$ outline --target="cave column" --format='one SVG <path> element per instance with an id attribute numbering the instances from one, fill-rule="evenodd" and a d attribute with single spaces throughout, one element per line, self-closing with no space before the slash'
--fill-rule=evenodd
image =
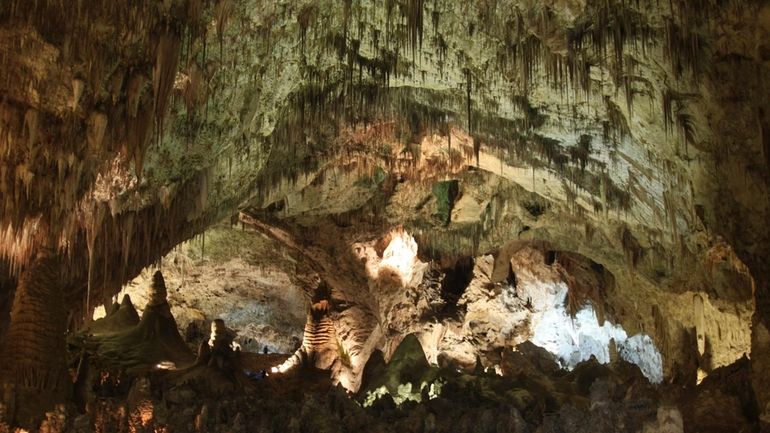
<path id="1" fill-rule="evenodd" d="M 0 355 L 0 391 L 0 398 L 5 407 L 6 421 L 28 428 L 35 428 L 31 424 L 34 418 L 64 399 L 70 386 L 67 375 L 65 334 L 67 330 L 67 308 L 65 304 L 61 263 L 57 257 L 41 252 L 21 274 L 11 308 L 9 324 Z"/>

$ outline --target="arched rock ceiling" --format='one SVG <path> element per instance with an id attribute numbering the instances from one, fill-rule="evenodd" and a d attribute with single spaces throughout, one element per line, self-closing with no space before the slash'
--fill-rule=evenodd
<path id="1" fill-rule="evenodd" d="M 669 292 L 702 291 L 716 298 L 747 298 L 740 260 L 747 264 L 757 282 L 757 298 L 766 321 L 767 306 L 770 127 L 768 76 L 770 66 L 770 6 L 764 1 L 581 1 L 342 1 L 168 0 L 72 2 L 14 0 L 0 6 L 0 255 L 18 270 L 43 248 L 63 251 L 75 264 L 72 273 L 105 295 L 177 243 L 224 216 L 248 207 L 255 213 L 283 218 L 292 227 L 322 224 L 325 216 L 367 208 L 379 227 L 400 223 L 435 232 L 448 248 L 469 252 L 498 246 L 520 235 L 549 241 L 614 268 L 615 275 Z M 429 196 L 438 181 L 459 179 L 459 207 L 489 223 L 460 214 L 446 227 L 412 210 L 409 193 L 393 182 L 398 179 Z M 705 272 L 727 261 L 715 283 Z M 376 207 L 379 191 L 392 198 L 386 207 Z M 546 211 L 522 213 L 532 202 Z M 343 189 L 325 182 L 342 177 Z"/>

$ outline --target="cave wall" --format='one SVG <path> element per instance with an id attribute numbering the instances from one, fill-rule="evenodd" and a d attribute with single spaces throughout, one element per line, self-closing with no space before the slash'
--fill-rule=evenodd
<path id="1" fill-rule="evenodd" d="M 206 231 L 187 242 L 177 246 L 154 266 L 146 268 L 134 279 L 126 283 L 117 297 L 118 302 L 125 295 L 130 296 L 140 315 L 147 300 L 147 290 L 156 269 L 162 270 L 168 293 L 168 302 L 181 334 L 194 347 L 204 335 L 208 336 L 211 321 L 222 318 L 228 328 L 237 333 L 236 341 L 243 351 L 261 353 L 266 347 L 270 353 L 291 353 L 300 345 L 314 274 L 308 271 L 303 263 L 295 260 L 277 243 L 246 227 L 231 226 L 229 222 L 210 226 Z"/>
<path id="2" fill-rule="evenodd" d="M 265 222 L 256 224 L 280 241 L 292 245 L 302 259 L 315 264 L 318 274 L 331 286 L 337 332 L 353 361 L 354 373 L 344 376 L 346 386 L 357 387 L 355 366 L 360 367 L 374 350 L 382 350 L 387 357 L 405 334 L 417 333 L 433 362 L 456 363 L 466 369 L 475 365 L 477 354 L 490 369 L 497 361 L 496 349 L 517 345 L 533 336 L 526 318 L 537 317 L 512 300 L 521 289 L 511 288 L 508 260 L 527 244 L 535 246 L 539 259 L 516 260 L 516 275 L 545 266 L 545 277 L 529 277 L 530 293 L 558 291 L 559 284 L 568 284 L 569 314 L 575 314 L 590 300 L 599 327 L 605 320 L 622 327 L 628 336 L 649 335 L 661 355 L 664 380 L 692 384 L 718 367 L 728 365 L 751 352 L 751 323 L 754 310 L 754 282 L 746 267 L 728 245 L 717 242 L 688 261 L 690 268 L 683 272 L 638 246 L 634 249 L 623 247 L 623 226 L 595 227 L 576 217 L 569 206 L 548 202 L 496 174 L 464 169 L 453 174 L 459 190 L 448 225 L 439 215 L 441 205 L 432 181 L 409 180 L 373 182 L 366 172 L 357 176 L 341 169 L 329 168 L 301 184 L 307 187 L 285 197 L 279 206 L 248 210 Z M 386 246 L 395 238 L 391 228 L 400 225 L 414 235 L 420 261 L 404 282 L 382 275 Z M 445 281 L 458 262 L 471 259 L 477 264 L 466 270 L 471 285 L 457 289 L 454 299 L 444 291 Z M 316 197 L 330 197 L 319 208 Z M 347 202 L 353 210 L 339 213 Z M 546 294 L 535 296 L 547 304 Z"/>
<path id="3" fill-rule="evenodd" d="M 96 6 L 75 10 L 85 22 L 104 22 L 99 39 L 91 27 L 64 23 L 68 8 L 44 2 L 33 8 L 13 3 L 3 10 L 8 44 L 6 92 L 9 101 L 5 158 L 6 196 L 7 257 L 22 265 L 37 244 L 61 244 L 76 251 L 93 242 L 100 215 L 130 213 L 158 201 L 166 204 L 192 178 L 200 178 L 198 207 L 234 208 L 250 196 L 260 199 L 282 178 L 294 179 L 356 143 L 331 140 L 343 124 L 396 119 L 396 133 L 411 146 L 432 130 L 464 129 L 479 167 L 493 171 L 503 166 L 503 175 L 550 200 L 572 202 L 576 211 L 626 224 L 633 235 L 654 248 L 694 248 L 688 234 L 699 230 L 702 218 L 717 233 L 721 215 L 741 209 L 736 221 L 755 222 L 726 229 L 725 235 L 747 245 L 746 256 L 763 245 L 760 225 L 768 203 L 749 199 L 765 192 L 761 102 L 766 97 L 762 75 L 766 10 L 759 3 L 731 2 L 694 7 L 686 2 L 635 5 L 593 4 L 472 3 L 456 8 L 440 2 L 381 5 L 334 3 L 325 8 L 314 3 L 254 6 L 247 1 L 181 2 L 127 5 L 110 12 Z M 45 168 L 55 168 L 62 191 L 48 194 Z M 39 79 L 29 95 L 14 77 L 31 75 L 33 65 Z M 66 115 L 76 117 L 75 129 L 36 119 L 49 114 L 53 121 Z M 51 240 L 32 238 L 30 226 L 38 215 L 45 230 Z M 101 42 L 114 38 L 123 19 L 131 25 L 118 46 Z M 753 191 L 738 193 L 738 168 Z M 89 76 L 82 78 L 86 57 L 109 65 L 90 65 Z M 53 141 L 72 143 L 53 152 L 45 151 Z M 86 245 L 67 245 L 81 231 Z M 69 36 L 62 41 L 53 36 L 57 30 Z M 43 197 L 55 199 L 52 206 L 43 206 Z M 741 202 L 723 206 L 723 197 Z M 147 115 L 143 125 L 130 124 Z M 52 131 L 37 131 L 41 123 Z"/>

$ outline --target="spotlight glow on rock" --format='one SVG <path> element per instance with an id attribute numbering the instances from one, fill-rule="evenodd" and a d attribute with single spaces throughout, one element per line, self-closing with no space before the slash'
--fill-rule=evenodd
<path id="1" fill-rule="evenodd" d="M 392 233 L 392 239 L 384 251 L 382 260 L 379 269 L 379 274 L 381 277 L 384 270 L 395 271 L 400 275 L 402 283 L 405 284 L 411 281 L 414 273 L 414 266 L 417 258 L 418 246 L 413 237 L 407 232 L 403 230 L 394 230 Z"/>
<path id="2" fill-rule="evenodd" d="M 566 310 L 564 302 L 567 295 L 567 286 L 562 283 L 552 286 L 552 304 L 535 313 L 532 342 L 554 354 L 561 366 L 570 369 L 593 356 L 601 363 L 610 363 L 610 340 L 614 340 L 619 356 L 629 362 L 637 365 L 647 379 L 654 383 L 660 383 L 663 379 L 662 357 L 649 336 L 640 334 L 629 337 L 626 332 L 620 325 L 612 324 L 607 321 L 600 325 L 593 307 L 589 304 L 580 309 L 573 319 Z"/>

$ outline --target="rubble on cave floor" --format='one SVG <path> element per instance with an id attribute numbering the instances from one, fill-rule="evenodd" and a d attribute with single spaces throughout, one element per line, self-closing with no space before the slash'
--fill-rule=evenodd
<path id="1" fill-rule="evenodd" d="M 270 432 L 413 432 L 418 433 L 459 432 L 685 432 L 754 431 L 757 414 L 749 378 L 750 366 L 746 358 L 716 370 L 697 387 L 650 383 L 639 367 L 616 356 L 606 365 L 592 357 L 568 371 L 561 368 L 553 354 L 529 342 L 497 352 L 498 365 L 482 366 L 480 357 L 472 370 L 430 365 L 417 337 L 406 335 L 388 361 L 376 350 L 365 365 L 361 389 L 354 394 L 333 383 L 328 371 L 317 369 L 308 361 L 284 373 L 273 374 L 270 369 L 290 358 L 287 354 L 242 353 L 233 342 L 234 332 L 221 320 L 212 321 L 210 337 L 202 342 L 195 357 L 181 339 L 168 306 L 161 273 L 156 273 L 142 317 L 138 318 L 129 298 L 111 307 L 106 317 L 94 322 L 70 339 L 76 392 L 75 405 L 58 406 L 41 420 L 39 431 L 48 433 L 127 432 L 200 432 L 223 433 Z M 0 423 L 0 433 L 10 431 Z"/>
<path id="2" fill-rule="evenodd" d="M 124 384 L 105 396 L 102 383 L 84 415 L 65 407 L 51 413 L 43 423 L 48 432 L 209 432 L 216 433 L 277 432 L 592 432 L 717 432 L 729 425 L 736 431 L 752 431 L 748 363 L 744 360 L 718 370 L 697 389 L 651 384 L 636 366 L 619 359 L 605 365 L 592 359 L 579 364 L 570 372 L 561 369 L 550 353 L 529 343 L 500 354 L 502 360 L 498 370 L 481 366 L 470 372 L 432 366 L 426 360 L 418 339 L 407 335 L 387 364 L 377 351 L 366 365 L 362 390 L 354 395 L 331 383 L 328 372 L 303 365 L 288 372 L 246 381 L 232 380 L 233 366 L 256 368 L 286 359 L 285 355 L 247 354 L 219 351 L 233 363 L 224 369 L 215 359 L 218 345 L 206 346 L 192 365 L 180 370 L 126 374 L 120 378 Z"/>
<path id="3" fill-rule="evenodd" d="M 417 400 L 405 399 L 398 405 L 393 396 L 385 393 L 366 406 L 340 388 L 331 386 L 326 372 L 298 369 L 280 378 L 270 376 L 249 392 L 231 392 L 219 395 L 206 394 L 189 386 L 164 389 L 165 378 L 158 376 L 141 376 L 133 379 L 133 384 L 125 394 L 107 398 L 98 398 L 90 415 L 77 416 L 65 431 L 81 432 L 98 431 L 238 432 L 533 432 L 659 432 L 716 431 L 727 422 L 739 422 L 735 426 L 749 426 L 746 419 L 732 412 L 712 429 L 693 420 L 694 414 L 738 397 L 725 390 L 691 391 L 687 393 L 676 393 L 649 385 L 637 369 L 627 364 L 604 366 L 592 361 L 581 364 L 572 373 L 549 376 L 556 371 L 538 371 L 538 364 L 544 361 L 544 352 L 526 352 L 516 357 L 509 378 L 486 372 L 464 373 L 437 370 L 432 373 L 433 381 L 425 390 Z M 391 372 L 391 377 L 405 378 L 415 371 Z M 396 359 L 389 365 L 415 367 Z M 684 429 L 685 421 L 694 421 L 695 428 Z M 682 407 L 680 402 L 686 400 L 693 402 Z M 714 398 L 714 392 L 725 394 Z"/>

